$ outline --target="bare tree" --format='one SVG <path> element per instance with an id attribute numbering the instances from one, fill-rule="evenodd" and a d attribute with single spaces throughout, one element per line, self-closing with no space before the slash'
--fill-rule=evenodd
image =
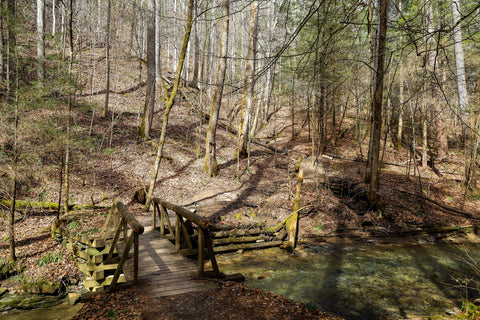
<path id="1" fill-rule="evenodd" d="M 145 102 L 144 107 L 141 125 L 139 129 L 139 135 L 145 140 L 150 139 L 150 131 L 152 126 L 155 101 L 156 66 L 155 24 L 156 11 L 155 8 L 155 0 L 148 0 L 148 7 L 147 40 L 147 81 Z"/>
<path id="2" fill-rule="evenodd" d="M 385 69 L 386 40 L 387 26 L 387 16 L 388 0 L 378 0 L 379 22 L 376 39 L 375 50 L 374 82 L 374 91 L 373 100 L 371 106 L 371 132 L 369 144 L 368 160 L 366 170 L 366 182 L 368 186 L 368 192 L 367 194 L 369 203 L 374 206 L 378 205 L 378 195 L 380 184 L 380 171 L 381 167 L 380 160 L 380 146 L 382 123 L 383 88 Z"/>
<path id="3" fill-rule="evenodd" d="M 210 176 L 216 176 L 219 171 L 218 164 L 216 158 L 216 130 L 222 99 L 227 66 L 228 44 L 229 22 L 230 9 L 229 8 L 229 0 L 224 0 L 222 7 L 223 8 L 222 13 L 223 27 L 220 41 L 219 52 L 220 61 L 218 66 L 217 77 L 217 83 L 210 112 L 210 118 L 207 132 L 205 148 L 205 169 Z"/>
<path id="4" fill-rule="evenodd" d="M 108 112 L 109 107 L 110 87 L 111 60 L 110 53 L 111 39 L 110 35 L 111 19 L 111 0 L 107 0 L 107 8 L 106 31 L 105 39 L 106 53 L 106 83 L 104 107 L 102 117 L 106 117 Z"/>
<path id="5" fill-rule="evenodd" d="M 184 38 L 180 55 L 178 62 L 175 78 L 172 91 L 165 107 L 161 135 L 158 144 L 157 153 L 153 169 L 148 192 L 147 191 L 146 203 L 144 207 L 144 211 L 148 211 L 152 200 L 156 182 L 163 152 L 163 148 L 165 143 L 167 127 L 168 127 L 169 114 L 174 104 L 180 81 L 186 54 L 191 32 L 193 21 L 193 10 L 194 0 L 189 0 L 189 3 L 187 17 L 187 21 Z"/>
<path id="6" fill-rule="evenodd" d="M 248 153 L 248 145 L 253 99 L 255 83 L 255 62 L 256 58 L 257 36 L 258 14 L 258 0 L 254 0 L 251 5 L 249 28 L 249 37 L 246 67 L 244 82 L 244 97 L 242 103 L 242 116 L 241 120 L 237 148 L 238 157 L 247 157 Z"/>
<path id="7" fill-rule="evenodd" d="M 468 107 L 468 94 L 466 80 L 462 33 L 462 31 L 460 22 L 461 16 L 460 0 L 452 0 L 451 6 L 452 8 L 452 22 L 454 27 L 453 32 L 455 58 L 457 82 L 457 88 L 459 105 L 462 122 L 463 133 L 466 144 L 465 147 L 465 172 L 464 183 L 466 188 L 478 192 L 476 163 L 478 148 L 477 143 L 477 112 L 469 112 Z"/>
<path id="8" fill-rule="evenodd" d="M 39 81 L 43 81 L 45 77 L 45 45 L 44 26 L 45 4 L 45 0 L 37 0 L 37 77 Z"/>
<path id="9" fill-rule="evenodd" d="M 9 232 L 9 261 L 13 263 L 16 259 L 14 226 L 15 222 L 16 192 L 17 174 L 18 146 L 17 148 L 18 134 L 18 117 L 17 80 L 17 64 L 15 63 L 17 54 L 16 47 L 16 36 L 15 32 L 16 14 L 16 7 L 15 0 L 8 0 L 7 5 L 7 35 L 8 39 L 7 70 L 7 79 L 14 82 L 9 84 L 7 98 L 11 100 L 12 96 L 14 96 L 13 102 L 14 106 L 14 128 L 13 143 L 12 166 L 11 195 L 10 217 Z"/>

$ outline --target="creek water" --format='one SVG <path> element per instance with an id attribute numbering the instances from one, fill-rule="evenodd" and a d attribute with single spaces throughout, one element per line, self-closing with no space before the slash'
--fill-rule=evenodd
<path id="1" fill-rule="evenodd" d="M 308 244 L 294 255 L 278 248 L 223 254 L 218 257 L 219 269 L 226 274 L 241 273 L 246 277 L 246 286 L 260 288 L 349 319 L 403 319 L 417 317 L 437 316 L 444 317 L 461 305 L 462 299 L 469 298 L 465 284 L 472 284 L 480 275 L 474 271 L 475 261 L 480 261 L 480 246 L 476 244 L 406 244 L 398 245 L 374 243 L 340 243 L 335 244 Z"/>
<path id="2" fill-rule="evenodd" d="M 47 308 L 40 308 L 29 310 L 13 310 L 8 312 L 0 313 L 0 320 L 67 320 L 72 318 L 81 308 L 84 304 L 78 304 L 71 306 L 67 303 L 63 303 L 56 306 L 51 307 Z"/>

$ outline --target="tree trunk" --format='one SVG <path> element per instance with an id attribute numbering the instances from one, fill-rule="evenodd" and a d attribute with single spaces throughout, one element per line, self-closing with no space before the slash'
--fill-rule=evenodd
<path id="1" fill-rule="evenodd" d="M 370 205 L 377 206 L 379 200 L 378 195 L 380 184 L 380 171 L 381 167 L 380 160 L 380 146 L 382 123 L 383 86 L 384 75 L 385 71 L 386 38 L 387 26 L 387 16 L 388 0 L 379 0 L 379 26 L 377 32 L 375 51 L 374 86 L 374 94 L 371 106 L 371 131 L 369 145 L 368 160 L 366 170 L 366 182 L 368 186 L 367 196 Z"/>
<path id="2" fill-rule="evenodd" d="M 158 144 L 157 153 L 155 161 L 149 188 L 147 195 L 146 203 L 144 207 L 144 211 L 148 211 L 152 199 L 159 168 L 163 152 L 163 149 L 166 137 L 167 125 L 168 127 L 169 114 L 173 106 L 180 82 L 183 67 L 193 22 L 193 10 L 194 0 L 189 0 L 189 4 L 187 16 L 187 21 L 181 53 L 179 59 L 172 91 L 166 105 L 164 113 L 161 135 Z"/>
<path id="3" fill-rule="evenodd" d="M 7 0 L 7 47 L 6 80 L 6 86 L 7 96 L 10 97 L 14 95 L 17 80 L 16 77 L 16 32 L 16 7 L 15 0 Z"/>
<path id="4" fill-rule="evenodd" d="M 110 39 L 111 39 L 110 35 L 111 15 L 111 1 L 113 0 L 108 0 L 107 3 L 107 10 L 106 33 L 106 69 L 106 88 L 104 106 L 102 117 L 106 117 L 108 112 L 109 106 L 110 84 L 110 72 L 111 68 L 110 49 L 111 42 Z"/>
<path id="5" fill-rule="evenodd" d="M 196 22 L 194 26 L 193 35 L 193 49 L 194 51 L 192 76 L 191 83 L 190 85 L 194 88 L 198 88 L 199 75 L 200 67 L 200 52 L 199 33 L 198 22 Z M 195 7 L 195 16 L 197 13 L 197 7 Z"/>
<path id="6" fill-rule="evenodd" d="M 467 189 L 478 190 L 476 179 L 476 153 L 476 132 L 475 128 L 476 124 L 475 117 L 476 119 L 475 113 L 469 115 L 468 106 L 468 95 L 466 83 L 465 66 L 464 58 L 462 33 L 460 21 L 461 14 L 460 11 L 460 1 L 456 0 L 452 0 L 452 22 L 454 26 L 453 33 L 454 46 L 456 69 L 458 98 L 463 131 L 463 137 L 465 141 L 465 171 L 464 184 Z"/>
<path id="7" fill-rule="evenodd" d="M 71 123 L 74 93 L 72 88 L 69 88 L 67 106 L 68 110 L 67 115 L 67 123 L 66 134 L 64 172 L 65 176 L 64 183 L 64 212 L 67 213 L 69 209 L 69 187 L 70 183 L 71 155 Z M 73 79 L 73 68 L 74 50 L 73 27 L 73 4 L 74 0 L 69 0 L 69 13 L 68 30 L 70 54 L 69 60 L 68 71 L 68 83 L 71 83 Z"/>
<path id="8" fill-rule="evenodd" d="M 244 83 L 245 92 L 244 93 L 244 97 L 242 103 L 242 118 L 240 124 L 239 136 L 237 148 L 238 156 L 244 158 L 248 156 L 248 145 L 253 99 L 255 80 L 255 64 L 256 56 L 257 36 L 258 14 L 258 0 L 254 0 L 251 5 L 249 28 L 249 40 L 245 74 Z"/>
<path id="9" fill-rule="evenodd" d="M 45 76 L 45 43 L 44 30 L 45 0 L 37 0 L 37 80 L 43 83 Z"/>
<path id="10" fill-rule="evenodd" d="M 55 36 L 56 32 L 56 0 L 52 0 L 52 29 L 51 33 L 52 37 Z"/>
<path id="11" fill-rule="evenodd" d="M 428 61 L 431 92 L 436 133 L 436 137 L 437 157 L 441 158 L 448 154 L 448 142 L 445 124 L 442 115 L 443 112 L 439 97 L 440 97 L 440 91 L 436 75 L 436 60 L 438 55 L 438 51 L 436 47 L 437 44 L 433 42 L 434 27 L 433 14 L 433 5 L 431 0 L 428 0 L 426 7 L 426 16 L 428 44 Z"/>
<path id="12" fill-rule="evenodd" d="M 162 62 L 161 55 L 161 31 L 160 33 L 161 27 L 161 0 L 155 0 L 155 59 L 156 83 L 160 84 L 161 82 L 161 60 Z M 161 86 L 160 89 L 161 91 Z"/>
<path id="13" fill-rule="evenodd" d="M 210 176 L 216 176 L 219 171 L 218 164 L 216 158 L 216 131 L 223 93 L 226 71 L 227 66 L 228 44 L 229 22 L 229 0 L 223 0 L 223 9 L 222 14 L 223 26 L 220 43 L 219 50 L 220 61 L 219 62 L 217 74 L 217 84 L 214 95 L 210 113 L 210 117 L 206 139 L 205 150 L 205 169 Z"/>
<path id="14" fill-rule="evenodd" d="M 12 167 L 13 168 L 11 186 L 11 194 L 10 217 L 10 221 L 8 230 L 9 236 L 9 255 L 8 260 L 13 263 L 16 259 L 16 254 L 15 235 L 14 230 L 15 218 L 16 196 L 17 173 L 18 151 L 18 124 L 19 120 L 18 111 L 18 102 L 15 98 L 14 105 L 14 127 L 13 144 Z"/>
<path id="15" fill-rule="evenodd" d="M 456 68 L 457 82 L 457 87 L 459 102 L 460 111 L 464 119 L 468 118 L 465 115 L 468 102 L 468 96 L 466 83 L 466 79 L 464 58 L 462 32 L 460 23 L 459 23 L 461 15 L 460 12 L 460 1 L 456 0 L 452 0 L 452 16 L 454 28 L 453 33 L 454 47 Z"/>
<path id="16" fill-rule="evenodd" d="M 12 263 L 16 261 L 16 254 L 15 235 L 14 231 L 15 217 L 16 192 L 16 172 L 14 172 L 12 178 L 11 193 L 10 218 L 8 231 L 9 237 L 8 241 L 9 243 L 9 252 L 8 261 Z"/>
<path id="17" fill-rule="evenodd" d="M 150 139 L 150 131 L 152 126 L 155 102 L 156 62 L 155 63 L 156 58 L 155 33 L 155 0 L 148 0 L 148 14 L 147 37 L 147 77 L 146 94 L 144 107 L 142 121 L 139 131 L 139 135 L 145 140 Z"/>

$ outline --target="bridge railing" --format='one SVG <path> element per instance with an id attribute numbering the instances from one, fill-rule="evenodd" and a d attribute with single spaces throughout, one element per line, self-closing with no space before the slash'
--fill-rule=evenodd
<path id="1" fill-rule="evenodd" d="M 107 258 L 104 260 L 108 262 L 111 260 L 118 242 L 122 233 L 124 242 L 122 254 L 111 283 L 111 288 L 115 287 L 120 276 L 123 271 L 123 268 L 133 244 L 134 250 L 134 277 L 135 283 L 138 279 L 138 269 L 139 235 L 144 232 L 144 228 L 128 210 L 122 202 L 116 201 L 112 206 L 102 229 L 102 233 L 106 233 L 108 228 L 113 224 L 114 236 Z"/>
<path id="2" fill-rule="evenodd" d="M 212 239 L 210 234 L 211 224 L 208 220 L 183 207 L 173 204 L 158 198 L 153 198 L 154 207 L 153 216 L 153 225 L 156 229 L 157 220 L 157 216 L 160 220 L 160 237 L 168 238 L 175 241 L 176 252 L 180 252 L 182 243 L 182 234 L 188 248 L 186 252 L 193 253 L 195 252 L 188 230 L 187 221 L 198 226 L 198 245 L 197 249 L 198 259 L 198 277 L 204 276 L 205 254 L 207 252 L 212 265 L 214 277 L 220 275 L 218 266 L 213 249 Z M 175 229 L 173 229 L 167 210 L 175 211 L 176 220 Z M 169 233 L 167 236 L 165 228 L 168 228 Z"/>

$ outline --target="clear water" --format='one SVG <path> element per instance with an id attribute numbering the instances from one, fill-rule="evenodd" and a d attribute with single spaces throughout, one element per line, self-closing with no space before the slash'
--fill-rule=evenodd
<path id="1" fill-rule="evenodd" d="M 479 278 L 471 266 L 474 261 L 480 261 L 480 246 L 473 244 L 466 245 L 452 244 L 392 245 L 361 243 L 351 244 L 340 244 L 310 245 L 299 251 L 296 257 L 281 249 L 277 248 L 255 251 L 247 251 L 242 254 L 236 253 L 225 254 L 218 257 L 219 269 L 226 274 L 241 273 L 245 276 L 247 286 L 268 290 L 291 299 L 319 307 L 323 310 L 350 319 L 403 319 L 415 317 L 438 316 L 447 316 L 448 312 L 461 305 L 461 301 L 468 295 L 463 281 Z"/>

